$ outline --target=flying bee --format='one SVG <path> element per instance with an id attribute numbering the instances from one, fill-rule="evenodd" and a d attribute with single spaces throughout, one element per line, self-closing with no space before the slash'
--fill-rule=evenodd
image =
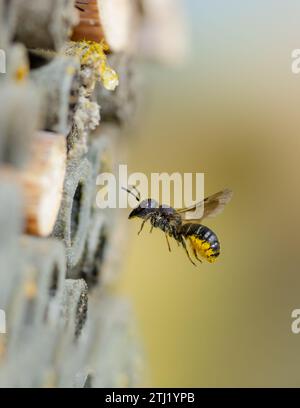
<path id="1" fill-rule="evenodd" d="M 196 260 L 202 263 L 201 257 L 211 263 L 215 261 L 220 253 L 220 243 L 216 234 L 211 229 L 199 223 L 205 218 L 218 215 L 232 198 L 232 191 L 228 189 L 223 190 L 206 198 L 200 202 L 187 208 L 177 209 L 164 205 L 160 205 L 154 200 L 150 198 L 141 201 L 140 194 L 137 189 L 133 186 L 131 190 L 124 188 L 123 189 L 133 196 L 140 203 L 137 207 L 133 209 L 129 215 L 129 219 L 136 217 L 143 219 L 138 235 L 140 234 L 146 222 L 150 220 L 151 228 L 150 233 L 154 228 L 158 228 L 164 232 L 169 250 L 171 252 L 169 237 L 173 238 L 177 241 L 178 245 L 183 247 L 190 261 L 196 265 L 191 257 L 186 244 L 188 242 Z"/>

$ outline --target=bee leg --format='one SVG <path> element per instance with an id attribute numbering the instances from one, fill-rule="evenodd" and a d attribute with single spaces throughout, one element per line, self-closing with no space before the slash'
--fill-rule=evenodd
<path id="1" fill-rule="evenodd" d="M 193 252 L 196 259 L 201 263 L 202 263 L 202 261 L 198 256 L 197 252 L 195 248 L 193 248 Z"/>
<path id="2" fill-rule="evenodd" d="M 138 230 L 138 234 L 139 236 L 142 231 L 145 224 L 148 220 L 150 217 L 148 217 L 144 219 L 142 223 L 139 232 Z"/>
<path id="3" fill-rule="evenodd" d="M 197 266 L 193 261 L 191 258 L 186 246 L 184 239 L 183 240 L 182 236 L 180 242 L 185 250 L 186 253 L 191 263 L 195 266 Z"/>
<path id="4" fill-rule="evenodd" d="M 165 234 L 166 239 L 169 251 L 170 253 L 171 251 L 171 249 L 169 241 L 168 236 L 169 235 Z"/>

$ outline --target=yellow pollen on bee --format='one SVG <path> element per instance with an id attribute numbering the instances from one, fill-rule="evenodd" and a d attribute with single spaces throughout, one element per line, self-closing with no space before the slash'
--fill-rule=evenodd
<path id="1" fill-rule="evenodd" d="M 208 262 L 213 263 L 216 259 L 215 252 L 211 247 L 210 243 L 195 236 L 191 236 L 190 235 L 189 240 L 191 246 L 201 257 L 205 258 Z"/>
<path id="2" fill-rule="evenodd" d="M 201 246 L 203 250 L 206 250 L 210 248 L 210 244 L 208 242 L 202 241 L 202 245 Z"/>

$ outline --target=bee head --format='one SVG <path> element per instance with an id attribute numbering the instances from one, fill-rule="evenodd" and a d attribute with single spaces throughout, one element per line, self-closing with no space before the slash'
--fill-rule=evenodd
<path id="1" fill-rule="evenodd" d="M 151 212 L 155 211 L 159 206 L 157 202 L 153 199 L 149 198 L 149 199 L 144 200 L 134 209 L 132 211 L 129 215 L 129 219 L 136 217 L 143 218 Z"/>

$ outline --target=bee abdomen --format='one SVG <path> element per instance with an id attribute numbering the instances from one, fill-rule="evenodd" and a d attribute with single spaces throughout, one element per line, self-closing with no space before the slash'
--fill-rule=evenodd
<path id="1" fill-rule="evenodd" d="M 220 253 L 220 244 L 218 239 L 215 233 L 207 227 L 200 224 L 188 223 L 183 225 L 181 229 L 181 233 L 189 242 L 191 246 L 200 256 L 204 258 L 209 262 L 214 262 Z"/>

